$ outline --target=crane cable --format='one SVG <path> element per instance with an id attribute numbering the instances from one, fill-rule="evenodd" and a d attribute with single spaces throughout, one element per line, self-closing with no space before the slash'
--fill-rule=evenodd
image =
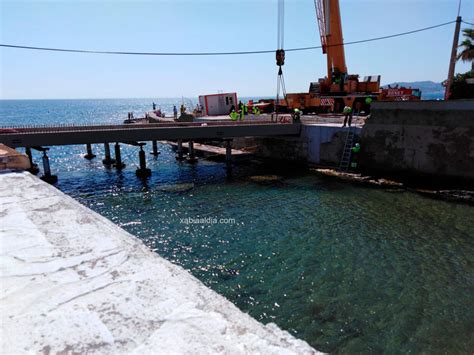
<path id="1" fill-rule="evenodd" d="M 274 50 L 235 51 L 233 52 L 143 52 L 121 51 L 107 51 L 93 50 L 77 49 L 57 48 L 19 45 L 0 43 L 0 47 L 6 48 L 32 50 L 44 51 L 63 52 L 73 53 L 92 54 L 121 55 L 155 56 L 211 56 L 234 55 L 244 55 L 263 54 L 274 53 Z M 340 43 L 331 45 L 331 47 L 336 46 L 344 46 L 364 43 L 382 40 L 404 36 L 437 28 L 449 25 L 455 23 L 456 20 L 451 21 L 431 26 L 408 31 L 394 34 Z M 310 46 L 306 47 L 298 47 L 286 49 L 287 52 L 306 51 L 310 50 L 321 49 L 323 46 Z M 462 22 L 469 25 L 474 25 L 474 24 L 463 20 Z"/>
<path id="2" fill-rule="evenodd" d="M 280 100 L 280 88 L 284 98 L 287 102 L 286 90 L 282 67 L 284 64 L 285 59 L 284 42 L 284 0 L 278 0 L 278 4 L 277 31 L 277 49 L 275 53 L 276 57 L 276 65 L 278 66 L 277 83 L 276 98 L 274 107 L 275 113 L 275 120 L 278 121 L 278 111 Z"/>

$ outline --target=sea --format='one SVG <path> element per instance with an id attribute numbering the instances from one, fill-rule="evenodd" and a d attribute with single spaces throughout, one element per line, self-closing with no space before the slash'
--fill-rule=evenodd
<path id="1" fill-rule="evenodd" d="M 158 158 L 147 154 L 147 163 L 153 174 L 148 180 L 137 179 L 138 147 L 122 145 L 125 169 L 120 172 L 102 165 L 104 151 L 101 145 L 92 146 L 97 158 L 90 161 L 83 158 L 85 146 L 50 147 L 51 171 L 59 177 L 57 188 L 120 226 L 140 239 L 154 252 L 187 270 L 209 287 L 227 298 L 242 310 L 263 323 L 272 322 L 321 351 L 337 353 L 470 353 L 474 347 L 474 207 L 465 204 L 431 199 L 408 191 L 358 186 L 322 177 L 286 164 L 275 166 L 256 160 L 236 165 L 229 175 L 223 163 L 201 159 L 195 164 L 176 161 L 175 154 L 169 146 L 160 144 Z M 63 124 L 121 124 L 131 110 L 137 117 L 152 109 L 152 102 L 170 115 L 173 104 L 194 107 L 194 99 L 156 99 L 57 100 L 0 100 L 0 126 Z M 40 152 L 34 152 L 34 159 L 40 164 Z"/>

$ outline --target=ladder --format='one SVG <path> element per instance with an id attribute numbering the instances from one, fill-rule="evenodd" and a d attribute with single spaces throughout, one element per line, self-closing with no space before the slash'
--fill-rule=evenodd
<path id="1" fill-rule="evenodd" d="M 339 170 L 342 171 L 347 171 L 349 168 L 350 163 L 353 144 L 355 136 L 355 125 L 353 126 L 349 126 L 347 133 L 343 151 L 340 162 L 339 166 Z"/>

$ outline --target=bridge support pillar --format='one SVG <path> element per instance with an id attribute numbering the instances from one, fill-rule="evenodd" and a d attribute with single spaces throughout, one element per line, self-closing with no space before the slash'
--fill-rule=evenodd
<path id="1" fill-rule="evenodd" d="M 31 173 L 35 175 L 39 172 L 39 169 L 37 164 L 33 162 L 33 159 L 31 149 L 30 147 L 26 147 L 25 150 L 25 152 L 28 157 L 30 164 L 30 168 L 27 170 Z"/>
<path id="2" fill-rule="evenodd" d="M 151 154 L 155 156 L 157 156 L 161 153 L 158 151 L 157 142 L 158 141 L 154 140 L 152 142 L 152 150 Z"/>
<path id="3" fill-rule="evenodd" d="M 112 159 L 111 156 L 109 143 L 104 143 L 104 147 L 105 155 L 104 159 L 102 160 L 103 164 L 109 166 L 115 163 L 115 159 Z"/>
<path id="4" fill-rule="evenodd" d="M 196 162 L 197 160 L 196 155 L 195 157 L 194 143 L 193 141 L 189 141 L 188 144 L 188 154 L 187 161 L 191 163 Z"/>
<path id="5" fill-rule="evenodd" d="M 125 166 L 121 159 L 121 154 L 120 147 L 119 143 L 116 143 L 114 147 L 115 151 L 115 160 L 114 167 L 118 170 L 120 170 L 124 168 Z"/>
<path id="6" fill-rule="evenodd" d="M 232 167 L 232 148 L 231 141 L 232 140 L 228 139 L 226 141 L 226 161 L 227 169 L 231 169 Z"/>
<path id="7" fill-rule="evenodd" d="M 145 178 L 151 176 L 151 171 L 150 169 L 146 167 L 146 158 L 145 153 L 143 149 L 143 144 L 140 145 L 139 158 L 139 169 L 136 170 L 136 174 L 138 177 Z"/>
<path id="8" fill-rule="evenodd" d="M 56 183 L 58 179 L 56 175 L 52 175 L 51 172 L 50 168 L 49 159 L 46 153 L 48 149 L 49 148 L 44 148 L 43 151 L 43 156 L 42 158 L 44 174 L 41 178 L 42 180 L 51 184 L 52 184 Z"/>
<path id="9" fill-rule="evenodd" d="M 183 154 L 183 150 L 182 141 L 183 140 L 179 139 L 177 141 L 177 150 L 176 159 L 180 161 L 185 159 L 184 155 Z"/>
<path id="10" fill-rule="evenodd" d="M 84 158 L 90 160 L 96 157 L 96 155 L 92 153 L 92 148 L 91 144 L 86 144 L 86 146 L 87 152 L 85 156 L 84 154 Z"/>

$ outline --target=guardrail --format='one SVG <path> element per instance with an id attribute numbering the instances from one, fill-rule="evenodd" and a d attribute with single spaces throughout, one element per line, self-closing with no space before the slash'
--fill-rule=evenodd
<path id="1" fill-rule="evenodd" d="M 172 140 L 181 139 L 186 140 L 243 137 L 250 136 L 298 135 L 300 131 L 300 124 L 277 122 L 279 123 L 261 122 L 243 122 L 220 122 L 164 123 L 142 124 L 106 125 L 69 125 L 25 127 L 20 126 L 0 128 L 0 142 L 11 147 L 25 147 L 44 146 L 90 144 L 118 142 L 165 140 Z"/>

